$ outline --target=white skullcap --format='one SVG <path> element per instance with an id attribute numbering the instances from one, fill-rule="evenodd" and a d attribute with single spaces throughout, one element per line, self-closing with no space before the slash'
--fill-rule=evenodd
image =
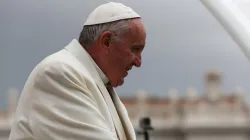
<path id="1" fill-rule="evenodd" d="M 84 25 L 93 25 L 97 24 L 106 23 L 114 21 L 116 21 L 124 19 L 138 18 L 141 16 L 139 15 L 129 7 L 126 6 L 121 3 L 109 2 L 107 3 L 106 3 L 97 7 L 88 17 Z"/>

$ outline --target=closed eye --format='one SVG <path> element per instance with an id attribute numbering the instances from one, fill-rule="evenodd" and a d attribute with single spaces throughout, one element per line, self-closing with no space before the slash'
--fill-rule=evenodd
<path id="1" fill-rule="evenodd" d="M 145 46 L 140 46 L 142 45 L 138 46 L 132 46 L 132 52 L 134 53 L 138 53 L 142 52 L 142 51 L 144 47 Z"/>
<path id="2" fill-rule="evenodd" d="M 138 52 L 142 49 L 140 48 L 135 48 L 133 50 L 136 52 Z"/>

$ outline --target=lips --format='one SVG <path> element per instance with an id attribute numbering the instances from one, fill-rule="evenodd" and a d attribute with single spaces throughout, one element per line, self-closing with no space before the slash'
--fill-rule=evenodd
<path id="1" fill-rule="evenodd" d="M 128 73 L 126 70 L 125 74 L 125 78 L 128 74 Z"/>
<path id="2" fill-rule="evenodd" d="M 124 71 L 122 78 L 123 77 L 124 78 L 128 75 L 128 71 Z"/>
<path id="3" fill-rule="evenodd" d="M 128 75 L 128 71 L 129 71 L 133 68 L 131 67 L 127 68 L 126 68 L 124 73 L 124 77 L 126 77 Z"/>
<path id="4" fill-rule="evenodd" d="M 130 71 L 132 68 L 131 66 L 130 68 L 126 68 L 126 71 Z"/>

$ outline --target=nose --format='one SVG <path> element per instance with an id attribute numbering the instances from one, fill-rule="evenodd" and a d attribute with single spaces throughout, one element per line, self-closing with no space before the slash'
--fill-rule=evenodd
<path id="1" fill-rule="evenodd" d="M 134 64 L 136 67 L 140 67 L 142 63 L 141 56 L 136 56 L 134 63 Z"/>

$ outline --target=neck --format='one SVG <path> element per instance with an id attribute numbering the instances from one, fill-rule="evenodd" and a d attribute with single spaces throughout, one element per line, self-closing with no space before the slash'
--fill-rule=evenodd
<path id="1" fill-rule="evenodd" d="M 104 64 L 106 64 L 105 61 L 107 61 L 103 58 L 105 58 L 98 48 L 99 47 L 94 46 L 86 48 L 86 50 L 89 54 L 91 57 L 102 71 L 106 74 L 106 73 L 105 71 L 107 66 Z"/>

